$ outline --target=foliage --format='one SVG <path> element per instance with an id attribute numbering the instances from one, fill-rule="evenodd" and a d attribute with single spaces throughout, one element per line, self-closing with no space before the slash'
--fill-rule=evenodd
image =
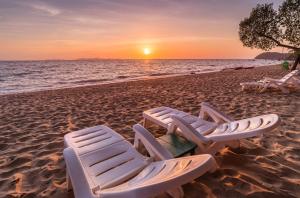
<path id="1" fill-rule="evenodd" d="M 280 5 L 278 16 L 280 23 L 280 24 L 284 29 L 285 30 L 283 36 L 284 39 L 291 44 L 293 44 L 297 47 L 300 47 L 300 0 L 288 0 L 284 2 L 283 3 L 281 7 Z"/>
<path id="2" fill-rule="evenodd" d="M 244 19 L 240 22 L 239 29 L 239 33 L 240 39 L 245 46 L 253 48 L 259 48 L 265 50 L 269 50 L 275 47 L 285 47 L 291 49 L 295 51 L 300 51 L 300 0 L 287 0 L 279 7 L 278 11 L 274 10 L 273 4 L 259 4 L 251 11 L 250 16 Z"/>
<path id="3" fill-rule="evenodd" d="M 245 18 L 240 22 L 239 27 L 239 35 L 243 45 L 248 47 L 255 48 L 259 48 L 265 50 L 269 50 L 275 47 L 284 47 L 294 51 L 295 56 L 295 60 L 294 64 L 291 69 L 294 70 L 300 62 L 300 0 L 285 0 L 279 8 L 278 11 L 273 9 L 273 4 L 259 4 L 251 11 L 250 16 Z"/>

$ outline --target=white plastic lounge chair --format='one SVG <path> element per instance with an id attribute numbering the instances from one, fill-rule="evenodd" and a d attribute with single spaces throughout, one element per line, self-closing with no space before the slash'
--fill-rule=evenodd
<path id="1" fill-rule="evenodd" d="M 255 82 L 250 82 L 240 83 L 241 86 L 243 91 L 248 89 L 255 88 L 253 89 L 260 91 L 258 92 L 263 92 L 270 88 L 280 89 L 283 93 L 289 93 L 288 87 L 300 88 L 300 79 L 296 77 L 299 73 L 299 71 L 298 70 L 294 70 L 280 79 L 275 79 L 267 77 L 266 77 L 262 80 Z"/>
<path id="2" fill-rule="evenodd" d="M 66 134 L 64 137 L 64 142 L 65 148 L 71 147 L 75 149 L 78 155 L 82 155 L 105 147 L 110 145 L 124 140 L 124 139 L 120 134 L 116 133 L 111 129 L 110 128 L 103 125 L 99 125 L 97 126 L 91 127 L 80 130 Z M 66 176 L 67 180 L 67 188 L 71 190 L 71 184 L 70 179 L 68 175 L 68 169 L 67 172 Z"/>
<path id="3" fill-rule="evenodd" d="M 111 129 L 110 128 L 103 125 L 98 125 L 98 126 L 87 128 L 66 134 L 64 137 L 64 140 L 65 148 L 70 147 L 75 148 L 78 154 L 82 155 L 87 153 L 104 147 L 124 140 L 124 139 L 120 134 L 116 133 Z"/>
<path id="4" fill-rule="evenodd" d="M 207 103 L 202 103 L 199 117 L 194 116 L 178 110 L 167 107 L 160 107 L 148 110 L 143 112 L 144 124 L 148 124 L 148 120 L 168 129 L 168 133 L 178 133 L 198 145 L 196 153 L 207 153 L 214 154 L 225 146 L 238 147 L 240 139 L 253 137 L 262 135 L 265 132 L 271 131 L 279 125 L 280 121 L 278 115 L 272 114 L 264 115 L 236 121 L 213 107 Z M 214 121 L 205 121 L 210 117 Z M 140 133 L 137 130 L 136 133 Z"/>
<path id="5" fill-rule="evenodd" d="M 96 197 L 106 198 L 129 197 L 152 197 L 161 193 L 166 192 L 175 197 L 183 197 L 183 192 L 180 186 L 189 182 L 195 179 L 209 171 L 214 171 L 217 167 L 215 161 L 211 155 L 198 155 L 173 159 L 171 155 L 165 150 L 161 146 L 158 142 L 151 142 L 152 148 L 150 158 L 142 155 L 128 142 L 122 138 L 122 140 L 100 147 L 83 154 L 79 154 L 82 148 L 78 147 L 67 147 L 63 152 L 67 168 L 73 187 L 75 197 L 89 198 Z M 118 134 L 111 129 L 106 131 L 113 137 Z M 78 138 L 78 133 L 87 135 L 82 132 L 75 132 L 73 138 Z M 153 161 L 153 157 L 161 159 L 158 161 Z M 103 126 L 99 126 L 95 128 L 108 128 Z M 103 143 L 100 141 L 100 145 Z"/>

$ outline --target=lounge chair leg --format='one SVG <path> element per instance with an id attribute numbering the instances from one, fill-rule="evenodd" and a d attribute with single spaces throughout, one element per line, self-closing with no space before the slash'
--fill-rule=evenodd
<path id="1" fill-rule="evenodd" d="M 176 124 L 175 126 L 173 122 L 168 128 L 167 130 L 167 134 L 176 133 L 177 128 Z"/>
<path id="2" fill-rule="evenodd" d="M 269 86 L 265 86 L 259 89 L 259 93 L 261 93 L 265 92 L 268 87 Z"/>
<path id="3" fill-rule="evenodd" d="M 166 192 L 168 193 L 168 194 L 174 198 L 180 198 L 184 197 L 184 192 L 182 188 L 183 187 L 178 187 L 180 188 L 176 188 Z"/>
<path id="4" fill-rule="evenodd" d="M 135 149 L 139 151 L 140 145 L 140 140 L 136 137 L 135 137 L 134 141 L 134 145 L 133 143 Z"/>
<path id="5" fill-rule="evenodd" d="M 67 170 L 66 176 L 67 190 L 68 191 L 72 190 L 72 185 L 70 177 L 68 174 L 68 172 Z"/>
<path id="6" fill-rule="evenodd" d="M 215 142 L 209 146 L 206 152 L 207 153 L 212 154 L 210 155 L 214 155 L 218 152 L 225 147 L 225 146 L 224 142 Z"/>
<path id="7" fill-rule="evenodd" d="M 214 157 L 213 160 L 215 161 L 214 166 L 213 165 L 209 172 L 212 173 L 214 173 L 218 168 L 219 170 L 219 166 L 216 160 L 215 159 Z"/>
<path id="8" fill-rule="evenodd" d="M 141 147 L 141 139 L 139 138 L 139 134 L 137 133 L 135 133 L 134 144 L 133 143 L 134 148 L 138 151 L 140 151 Z"/>
<path id="9" fill-rule="evenodd" d="M 242 85 L 242 89 L 240 90 L 245 91 L 245 87 L 246 86 Z"/>
<path id="10" fill-rule="evenodd" d="M 147 128 L 148 124 L 148 122 L 146 118 L 144 118 L 143 123 L 143 127 L 146 128 Z"/>

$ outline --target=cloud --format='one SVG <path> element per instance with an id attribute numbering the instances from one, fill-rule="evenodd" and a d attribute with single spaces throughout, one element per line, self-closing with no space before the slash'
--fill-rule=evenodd
<path id="1" fill-rule="evenodd" d="M 51 16 L 55 16 L 60 14 L 61 12 L 62 11 L 57 8 L 44 4 L 30 4 L 31 7 L 35 9 L 46 13 Z"/>

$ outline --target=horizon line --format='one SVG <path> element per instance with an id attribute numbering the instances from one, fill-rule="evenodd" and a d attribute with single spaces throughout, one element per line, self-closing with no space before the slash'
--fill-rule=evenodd
<path id="1" fill-rule="evenodd" d="M 255 60 L 255 57 L 251 58 L 147 58 L 149 59 L 145 58 L 86 58 L 68 59 L 22 59 L 10 60 L 0 59 L 1 62 L 5 62 L 20 61 L 59 61 L 89 61 L 108 60 Z"/>

